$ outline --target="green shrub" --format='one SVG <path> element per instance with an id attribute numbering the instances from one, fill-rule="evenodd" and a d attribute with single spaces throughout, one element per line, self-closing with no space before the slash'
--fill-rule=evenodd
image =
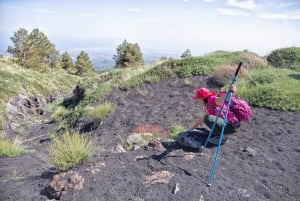
<path id="1" fill-rule="evenodd" d="M 211 59 L 217 64 L 215 65 L 225 65 L 236 64 L 240 62 L 241 58 L 241 56 L 240 55 L 245 52 L 249 52 L 248 51 L 244 51 L 240 52 L 241 51 L 235 52 L 230 52 L 224 51 L 218 50 L 220 51 L 217 51 L 210 53 L 204 57 Z"/>
<path id="2" fill-rule="evenodd" d="M 31 153 L 34 151 L 32 150 L 30 150 L 20 144 L 22 143 L 17 139 L 12 140 L 4 139 L 3 134 L 0 134 L 0 157 L 16 157 L 22 154 Z"/>
<path id="3" fill-rule="evenodd" d="M 94 117 L 95 118 L 100 121 L 104 120 L 104 119 L 108 113 L 112 112 L 115 109 L 116 105 L 114 103 L 110 102 L 106 102 L 103 104 L 101 104 L 97 106 L 90 112 L 90 116 Z"/>
<path id="4" fill-rule="evenodd" d="M 133 77 L 130 79 L 120 84 L 120 89 L 124 90 L 126 91 L 136 87 L 140 85 L 141 83 L 142 85 L 143 80 L 143 76 L 139 75 L 134 77 Z"/>
<path id="5" fill-rule="evenodd" d="M 5 115 L 5 105 L 1 105 L 0 103 L 0 133 L 2 129 L 3 131 L 4 129 L 5 121 L 4 117 L 5 117 L 4 113 Z"/>
<path id="6" fill-rule="evenodd" d="M 84 107 L 88 105 L 96 102 L 100 100 L 110 93 L 113 89 L 115 87 L 111 84 L 103 84 L 101 85 L 96 87 L 92 89 L 87 92 L 86 91 L 86 95 L 83 99 L 80 104 L 81 107 Z"/>
<path id="7" fill-rule="evenodd" d="M 59 106 L 59 108 L 58 106 L 54 112 L 51 117 L 52 119 L 52 121 L 56 122 L 60 120 L 60 118 L 61 120 L 63 116 L 69 112 L 70 111 L 63 106 Z"/>
<path id="8" fill-rule="evenodd" d="M 79 119 L 84 118 L 88 115 L 89 111 L 86 107 L 77 107 L 73 110 L 72 110 L 64 116 L 63 123 L 64 126 L 74 127 L 77 123 Z"/>
<path id="9" fill-rule="evenodd" d="M 181 63 L 178 65 L 177 66 L 176 73 L 181 77 L 187 77 L 201 75 L 207 75 L 209 74 L 216 68 L 217 64 L 213 59 L 206 57 L 188 57 L 190 58 L 183 59 Z"/>
<path id="10" fill-rule="evenodd" d="M 191 80 L 187 78 L 185 78 L 184 81 L 183 86 L 192 86 L 192 80 Z"/>
<path id="11" fill-rule="evenodd" d="M 50 163 L 51 163 L 57 168 L 60 170 L 67 170 L 76 166 L 82 163 L 90 158 L 94 151 L 94 144 L 93 140 L 89 139 L 86 137 L 75 132 L 69 134 L 65 134 L 60 138 L 54 138 L 49 148 L 49 155 L 48 159 Z"/>
<path id="12" fill-rule="evenodd" d="M 277 68 L 284 68 L 300 71 L 300 48 L 296 47 L 293 47 L 289 48 L 285 48 L 279 49 L 272 51 L 270 55 L 267 56 L 267 59 L 269 63 L 273 66 Z"/>
<path id="13" fill-rule="evenodd" d="M 285 110 L 296 111 L 300 110 L 300 78 L 300 73 L 292 70 L 284 69 L 269 68 L 267 69 L 256 70 L 254 71 L 249 71 L 250 76 L 243 80 L 238 80 L 237 87 L 238 85 L 238 89 L 237 93 L 241 94 L 241 96 L 251 104 L 254 105 L 279 110 Z"/>
<path id="14" fill-rule="evenodd" d="M 186 130 L 185 127 L 179 124 L 173 124 L 171 127 L 171 131 L 170 138 L 172 139 L 176 139 L 178 135 L 179 134 L 184 131 Z"/>
<path id="15" fill-rule="evenodd" d="M 52 112 L 56 110 L 58 106 L 59 107 L 63 102 L 63 99 L 57 99 L 53 101 L 52 102 L 47 104 L 46 107 L 46 111 L 48 112 Z"/>

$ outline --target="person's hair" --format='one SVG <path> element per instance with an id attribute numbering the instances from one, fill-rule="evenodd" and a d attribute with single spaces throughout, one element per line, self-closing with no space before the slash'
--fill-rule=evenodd
<path id="1" fill-rule="evenodd" d="M 204 99 L 203 99 L 205 104 L 205 106 L 208 102 L 209 97 Z"/>

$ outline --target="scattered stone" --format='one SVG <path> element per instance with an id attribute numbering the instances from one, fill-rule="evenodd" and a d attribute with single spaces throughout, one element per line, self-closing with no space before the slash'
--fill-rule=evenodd
<path id="1" fill-rule="evenodd" d="M 98 172 L 100 172 L 100 169 L 103 167 L 105 167 L 105 163 L 95 163 L 97 164 L 92 164 L 85 170 L 91 173 L 93 175 Z"/>
<path id="2" fill-rule="evenodd" d="M 143 185 L 145 185 L 147 187 L 153 184 L 158 183 L 168 184 L 170 180 L 174 175 L 175 174 L 168 171 L 160 171 L 158 172 L 154 172 L 151 176 L 147 176 L 144 180 Z"/>
<path id="3" fill-rule="evenodd" d="M 112 153 L 122 153 L 127 152 L 124 147 L 120 144 L 119 144 L 114 148 L 113 149 L 111 152 Z"/>
<path id="4" fill-rule="evenodd" d="M 140 133 L 140 134 L 146 141 L 150 141 L 148 140 L 153 139 L 153 134 L 151 133 Z"/>
<path id="5" fill-rule="evenodd" d="M 176 184 L 173 189 L 172 192 L 174 194 L 175 194 L 180 190 L 179 187 L 179 183 L 176 183 Z"/>
<path id="6" fill-rule="evenodd" d="M 148 143 L 148 147 L 149 147 L 153 150 L 159 152 L 164 152 L 166 149 L 165 148 L 160 141 L 156 140 L 152 140 Z"/>
<path id="7" fill-rule="evenodd" d="M 71 171 L 66 173 L 61 173 L 54 176 L 47 189 L 49 194 L 51 198 L 58 199 L 68 191 L 77 191 L 83 188 L 84 180 L 84 178 L 76 172 Z"/>
<path id="8" fill-rule="evenodd" d="M 134 133 L 130 135 L 129 135 L 126 140 L 126 143 L 129 144 L 135 145 L 144 146 L 148 144 L 146 140 L 138 133 Z"/>
<path id="9" fill-rule="evenodd" d="M 189 153 L 184 153 L 183 158 L 184 161 L 188 161 L 192 160 L 195 156 L 196 154 L 192 152 L 187 152 Z"/>
<path id="10" fill-rule="evenodd" d="M 6 123 L 6 129 L 16 130 L 17 129 L 21 126 L 20 122 L 29 122 L 34 119 L 36 124 L 38 120 L 34 117 L 39 116 L 45 114 L 44 108 L 45 106 L 45 101 L 41 100 L 37 97 L 28 97 L 24 95 L 20 94 L 18 96 L 14 97 L 14 99 L 6 104 L 5 108 L 6 112 L 6 117 L 5 115 Z"/>
<path id="11" fill-rule="evenodd" d="M 134 160 L 134 161 L 138 161 L 144 159 L 145 159 L 145 157 L 141 155 L 142 156 L 136 156 Z"/>
<path id="12" fill-rule="evenodd" d="M 248 153 L 246 154 L 252 157 L 255 157 L 256 153 L 256 150 L 252 148 L 248 147 L 246 147 L 243 149 L 243 153 L 244 152 Z"/>

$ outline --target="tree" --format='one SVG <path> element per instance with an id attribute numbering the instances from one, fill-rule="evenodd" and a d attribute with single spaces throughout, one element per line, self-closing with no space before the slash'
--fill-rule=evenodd
<path id="1" fill-rule="evenodd" d="M 191 53 L 190 49 L 186 49 L 185 51 L 181 56 L 181 58 L 185 58 L 193 56 L 191 54 Z"/>
<path id="2" fill-rule="evenodd" d="M 68 52 L 64 52 L 61 59 L 61 64 L 63 69 L 72 74 L 75 74 L 76 72 L 75 65 L 71 57 Z"/>
<path id="3" fill-rule="evenodd" d="M 77 75 L 81 75 L 88 72 L 94 71 L 92 63 L 90 60 L 90 59 L 87 53 L 83 51 L 81 51 L 77 58 L 76 62 L 75 63 L 76 73 Z"/>
<path id="4" fill-rule="evenodd" d="M 34 29 L 29 35 L 26 29 L 21 28 L 16 32 L 14 33 L 14 37 L 11 37 L 12 43 L 13 41 L 15 47 L 9 46 L 7 51 L 12 54 L 24 67 L 35 69 L 40 71 L 44 71 L 48 68 L 60 68 L 60 57 L 58 52 L 55 48 L 54 44 L 52 44 L 45 34 L 38 29 Z"/>
<path id="5" fill-rule="evenodd" d="M 169 59 L 165 56 L 162 56 L 160 59 L 160 61 L 167 61 Z"/>
<path id="6" fill-rule="evenodd" d="M 139 46 L 136 42 L 135 44 L 129 43 L 125 39 L 122 44 L 118 45 L 117 50 L 117 54 L 113 56 L 113 58 L 115 61 L 116 67 L 126 67 L 142 65 L 144 64 L 143 57 Z"/>
<path id="7" fill-rule="evenodd" d="M 26 46 L 26 42 L 28 38 L 28 32 L 26 29 L 22 28 L 21 27 L 18 31 L 14 32 L 14 36 L 10 38 L 14 45 L 14 47 L 10 46 L 8 46 L 8 50 L 7 51 L 15 57 L 20 64 L 24 66 L 26 61 L 27 56 L 26 51 L 27 47 Z"/>

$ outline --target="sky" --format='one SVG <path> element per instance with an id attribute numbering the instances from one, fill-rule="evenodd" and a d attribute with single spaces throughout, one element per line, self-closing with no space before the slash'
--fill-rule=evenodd
<path id="1" fill-rule="evenodd" d="M 0 0 L 0 51 L 4 53 L 9 45 L 13 45 L 10 39 L 19 28 L 24 28 L 30 32 L 36 27 L 45 34 L 59 51 L 67 51 L 73 49 L 92 49 L 111 52 L 116 52 L 116 47 L 126 39 L 129 43 L 139 43 L 142 52 L 178 52 L 183 53 L 186 49 L 190 49 L 193 56 L 201 56 L 217 50 L 233 51 L 248 50 L 263 56 L 268 54 L 275 49 L 294 46 L 300 47 L 300 0 L 294 0 L 81 0 Z"/>

